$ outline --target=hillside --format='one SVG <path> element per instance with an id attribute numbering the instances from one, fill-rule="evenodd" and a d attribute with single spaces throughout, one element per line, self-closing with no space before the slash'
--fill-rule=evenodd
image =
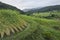
<path id="1" fill-rule="evenodd" d="M 9 5 L 5 3 L 0 2 L 0 9 L 9 9 L 19 11 L 22 15 L 24 12 L 23 11 L 11 5 Z"/>
<path id="2" fill-rule="evenodd" d="M 20 14 L 18 11 L 9 10 L 3 9 L 4 10 L 0 10 L 0 40 L 60 40 L 60 21 L 51 19 L 39 18 L 34 17 Z"/>
<path id="3" fill-rule="evenodd" d="M 48 6 L 40 8 L 38 6 L 38 8 L 26 9 L 25 8 L 25 11 L 23 9 L 23 11 L 26 12 L 28 14 L 37 13 L 41 12 L 45 12 L 54 11 L 55 10 L 60 11 L 60 5 L 55 5 L 53 6 Z M 28 10 L 27 12 L 26 10 Z"/>

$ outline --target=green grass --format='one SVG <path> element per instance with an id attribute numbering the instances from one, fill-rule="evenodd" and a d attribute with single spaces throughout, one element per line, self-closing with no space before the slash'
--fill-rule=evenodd
<path id="1" fill-rule="evenodd" d="M 2 9 L 4 10 L 0 10 L 0 37 L 1 35 L 0 40 L 60 40 L 60 21 L 56 20 L 43 18 L 36 17 L 32 16 L 34 17 L 31 16 L 23 15 L 18 12 L 19 11 L 11 10 L 6 10 Z M 42 13 L 41 15 L 43 16 Z M 49 15 L 48 13 L 47 16 Z M 44 16 L 45 16 L 45 15 L 44 14 Z"/>

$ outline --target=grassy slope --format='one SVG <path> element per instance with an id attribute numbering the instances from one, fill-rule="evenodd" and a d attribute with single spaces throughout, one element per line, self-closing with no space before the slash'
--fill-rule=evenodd
<path id="1" fill-rule="evenodd" d="M 57 21 L 57 20 L 52 20 L 52 19 L 45 19 L 45 18 L 36 18 L 36 17 L 32 17 L 32 16 L 26 16 L 26 15 L 22 15 L 15 11 L 11 11 L 11 10 L 0 10 L 0 21 L 2 21 L 2 19 L 4 19 L 3 21 L 7 23 L 5 24 L 6 26 L 3 26 L 4 24 L 2 25 L 3 27 L 1 27 L 1 25 L 0 25 L 0 28 L 1 30 L 0 31 L 4 30 L 6 28 L 6 26 L 9 26 L 7 27 L 8 28 L 12 26 L 10 24 L 15 25 L 14 27 L 16 27 L 18 31 L 19 30 L 19 32 L 15 31 L 16 29 L 13 28 L 15 32 L 14 34 L 12 33 L 10 35 L 7 35 L 5 34 L 5 36 L 4 36 L 2 38 L 0 37 L 0 40 L 60 40 L 60 21 Z M 17 26 L 20 27 L 21 24 L 23 28 L 22 29 L 24 30 L 22 31 L 18 29 Z M 1 17 L 5 17 L 5 18 L 1 18 Z M 0 23 L 0 24 L 2 24 L 3 22 Z M 25 22 L 22 24 L 22 22 Z M 9 17 L 8 15 L 10 15 Z M 15 22 L 17 23 L 15 24 Z M 3 28 L 2 30 L 1 28 Z M 24 24 L 24 27 L 23 27 Z M 4 13 L 2 14 L 2 13 Z M 7 14 L 9 14 L 7 15 Z M 5 19 L 7 19 L 5 20 Z M 10 19 L 8 20 L 8 19 Z M 17 21 L 19 21 L 17 22 Z M 13 22 L 11 23 L 11 22 Z M 7 25 L 7 24 L 9 24 Z M 25 25 L 25 24 L 27 24 Z M 3 15 L 4 14 L 4 15 Z M 1 15 L 2 15 L 2 16 Z M 23 20 L 23 21 L 22 21 Z M 8 23 L 7 22 L 8 22 Z M 7 32 L 8 32 L 8 31 Z M 1 32 L 0 33 L 1 33 Z"/>

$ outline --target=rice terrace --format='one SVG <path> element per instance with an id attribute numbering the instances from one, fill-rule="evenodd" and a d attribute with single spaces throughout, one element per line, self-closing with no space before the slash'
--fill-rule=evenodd
<path id="1" fill-rule="evenodd" d="M 55 6 L 49 6 L 39 9 L 39 10 L 38 9 L 35 9 L 34 10 L 32 9 L 30 10 L 28 9 L 28 11 L 25 10 L 21 10 L 13 6 L 0 2 L 0 40 L 60 40 L 60 5 L 55 5 Z M 46 8 L 48 8 L 46 9 Z M 53 9 L 51 10 L 51 9 Z M 43 9 L 44 9 L 44 10 Z M 38 10 L 38 11 L 37 11 Z"/>

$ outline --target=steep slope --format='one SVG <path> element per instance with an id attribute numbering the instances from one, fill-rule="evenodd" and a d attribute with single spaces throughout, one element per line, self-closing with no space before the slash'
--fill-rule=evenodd
<path id="1" fill-rule="evenodd" d="M 10 5 L 0 2 L 0 9 L 9 9 L 19 11 L 22 15 L 24 12 L 23 11 L 11 5 Z"/>
<path id="2" fill-rule="evenodd" d="M 6 10 L 0 10 L 0 36 L 1 34 L 0 40 L 60 40 L 60 21 L 49 19 L 51 20 L 47 19 L 39 18 L 23 15 L 21 13 L 20 15 L 18 11 Z M 22 32 L 21 30 L 22 28 Z"/>

